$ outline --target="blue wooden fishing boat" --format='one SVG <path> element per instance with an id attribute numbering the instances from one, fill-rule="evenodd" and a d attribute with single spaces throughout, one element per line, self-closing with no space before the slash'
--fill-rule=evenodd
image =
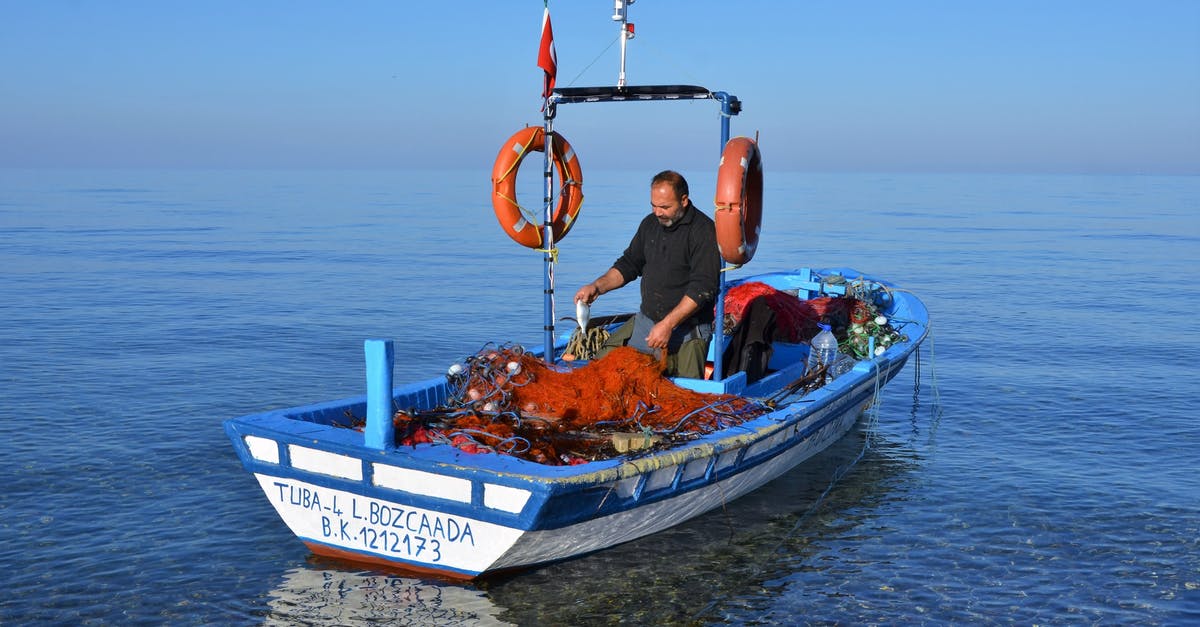
<path id="1" fill-rule="evenodd" d="M 762 283 L 798 301 L 847 296 L 872 305 L 894 334 L 888 345 L 870 346 L 861 359 L 842 358 L 835 374 L 826 367 L 817 373 L 810 372 L 808 343 L 772 340 L 766 369 L 749 378 L 744 370 L 725 375 L 725 335 L 718 333 L 709 352 L 714 374 L 708 379 L 675 378 L 673 383 L 691 390 L 770 401 L 771 410 L 740 424 L 697 436 L 672 446 L 636 450 L 574 465 L 546 465 L 500 452 L 472 453 L 444 442 L 399 445 L 395 431 L 394 409 L 431 410 L 444 406 L 456 392 L 450 374 L 396 386 L 392 380 L 393 345 L 387 340 L 366 340 L 367 393 L 361 396 L 228 419 L 224 426 L 237 454 L 289 529 L 316 554 L 455 579 L 470 579 L 588 554 L 669 528 L 719 506 L 736 507 L 735 500 L 798 465 L 846 434 L 928 334 L 928 311 L 916 296 L 880 278 L 847 268 L 819 269 L 800 268 L 750 276 L 721 285 L 723 293 L 745 282 Z M 740 112 L 740 100 L 727 93 L 694 86 L 625 86 L 622 80 L 612 87 L 554 89 L 548 96 L 542 137 L 556 138 L 552 126 L 557 107 L 564 104 L 661 100 L 713 100 L 720 105 L 721 146 L 730 147 L 729 120 Z M 760 203 L 761 171 L 743 162 L 740 215 L 734 216 L 751 256 L 757 235 L 756 203 Z M 553 318 L 551 256 L 547 251 L 546 341 L 529 352 L 562 369 L 580 366 L 561 359 L 571 333 L 556 331 Z M 546 148 L 547 199 L 567 194 L 567 186 L 551 194 L 554 148 Z M 554 241 L 555 206 L 546 201 L 543 240 Z M 717 298 L 718 321 L 723 319 L 725 298 Z M 352 429 L 354 416 L 365 417 L 365 427 Z"/>

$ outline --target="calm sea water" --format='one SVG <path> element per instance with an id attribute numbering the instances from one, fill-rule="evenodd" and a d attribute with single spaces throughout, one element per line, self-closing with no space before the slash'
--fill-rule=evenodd
<path id="1" fill-rule="evenodd" d="M 221 429 L 223 419 L 268 409 L 363 393 L 363 338 L 395 339 L 398 380 L 430 376 L 489 341 L 542 342 L 542 257 L 507 240 L 490 214 L 487 170 L 461 172 L 0 171 L 0 624 L 85 624 L 754 624 L 843 623 L 1185 624 L 1200 621 L 1200 425 L 1195 407 L 1200 342 L 1200 177 L 768 175 L 765 233 L 756 260 L 741 273 L 807 266 L 849 266 L 890 279 L 924 298 L 934 318 L 932 339 L 886 391 L 872 419 L 816 459 L 751 495 L 677 528 L 602 553 L 475 586 L 391 576 L 314 558 L 288 531 L 234 455 Z M 582 221 L 563 243 L 556 279 L 564 299 L 608 266 L 645 210 L 647 173 L 589 172 Z M 602 298 L 594 315 L 633 309 L 635 288 Z M 687 172 L 697 199 L 709 198 L 713 177 Z"/>

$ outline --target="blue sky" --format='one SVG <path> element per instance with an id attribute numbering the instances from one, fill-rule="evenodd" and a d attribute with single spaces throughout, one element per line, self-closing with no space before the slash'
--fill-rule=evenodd
<path id="1" fill-rule="evenodd" d="M 489 167 L 505 137 L 526 124 L 540 124 L 540 70 L 535 66 L 542 1 L 449 2 L 256 0 L 187 2 L 167 0 L 0 0 L 0 167 L 331 168 Z M 1185 0 L 764 1 L 639 0 L 629 8 L 638 36 L 629 43 L 629 84 L 691 83 L 736 94 L 746 105 L 732 126 L 735 134 L 759 135 L 769 168 L 802 171 L 1152 173 L 1200 174 L 1200 2 Z M 563 105 L 555 123 L 592 167 L 687 167 L 717 155 L 715 103 Z M 551 0 L 561 85 L 613 84 L 618 70 L 617 30 L 610 0 Z"/>

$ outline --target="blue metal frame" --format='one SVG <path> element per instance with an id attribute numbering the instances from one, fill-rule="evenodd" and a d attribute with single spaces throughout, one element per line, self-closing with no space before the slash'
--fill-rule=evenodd
<path id="1" fill-rule="evenodd" d="M 544 247 L 544 346 L 554 347 L 553 264 L 555 260 L 552 226 L 553 195 L 552 140 L 553 122 L 558 104 L 601 102 L 626 102 L 712 99 L 720 103 L 720 144 L 717 151 L 719 157 L 730 138 L 730 118 L 741 112 L 741 101 L 734 95 L 721 91 L 712 91 L 702 87 L 689 85 L 653 85 L 649 86 L 585 87 L 555 89 L 545 103 L 543 124 L 545 136 L 544 175 L 545 180 L 543 237 Z M 713 335 L 715 343 L 713 380 L 722 379 L 724 343 L 723 323 L 724 315 L 725 272 L 721 271 Z M 553 362 L 556 356 L 554 349 L 550 348 L 545 355 L 546 362 Z M 726 267 L 722 260 L 722 270 Z"/>

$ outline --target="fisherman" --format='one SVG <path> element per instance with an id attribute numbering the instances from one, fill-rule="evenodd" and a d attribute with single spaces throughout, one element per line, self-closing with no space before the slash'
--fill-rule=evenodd
<path id="1" fill-rule="evenodd" d="M 650 187 L 651 213 L 642 220 L 627 249 L 602 276 L 578 290 L 574 301 L 590 304 L 600 296 L 641 277 L 641 304 L 636 316 L 612 333 L 599 352 L 598 357 L 618 346 L 627 345 L 649 354 L 667 349 L 666 375 L 702 378 L 707 359 L 708 345 L 713 333 L 714 305 L 719 288 L 720 261 L 713 220 L 690 203 L 687 181 L 678 172 L 667 170 L 654 176 Z"/>

